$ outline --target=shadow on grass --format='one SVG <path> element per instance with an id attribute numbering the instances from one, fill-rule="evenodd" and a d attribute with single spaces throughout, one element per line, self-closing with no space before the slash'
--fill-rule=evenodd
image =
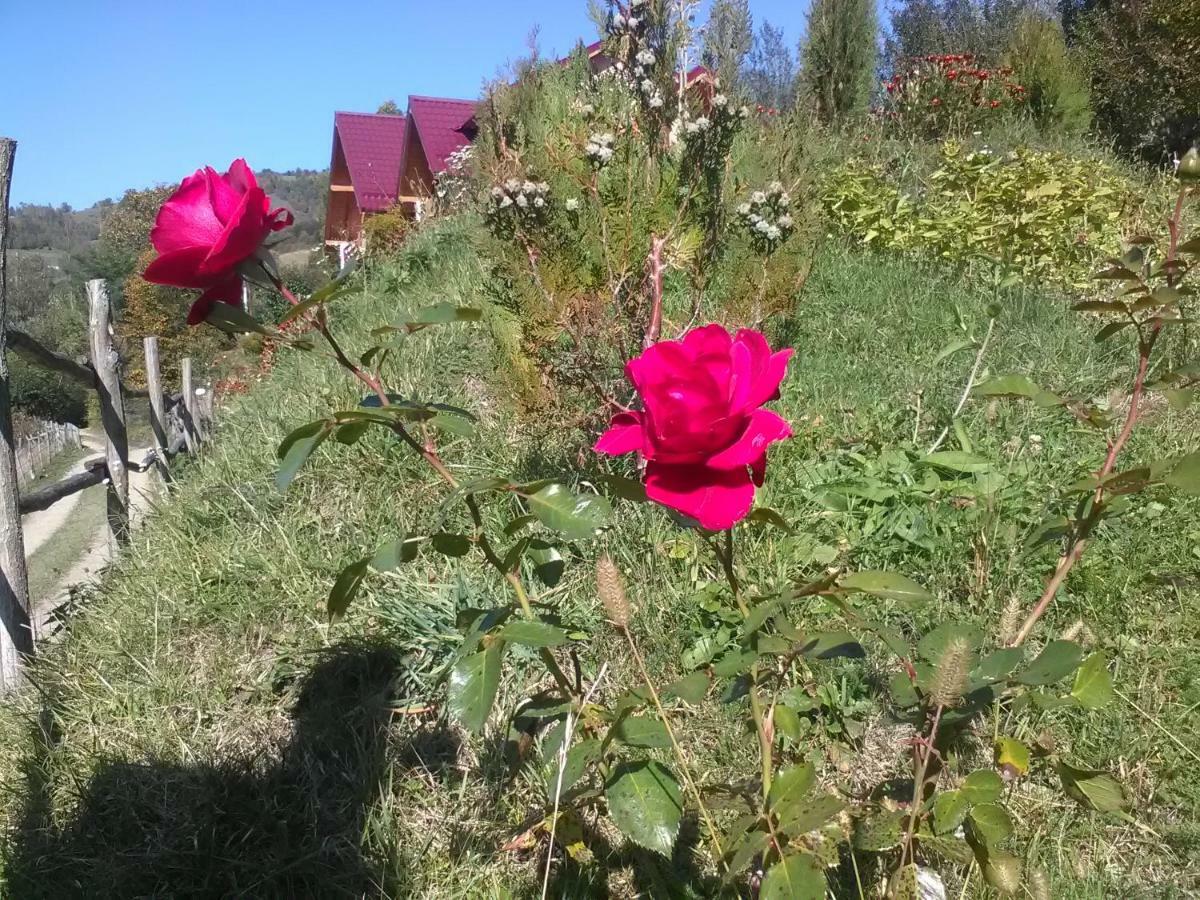
<path id="1" fill-rule="evenodd" d="M 388 895 L 391 887 L 381 882 L 404 869 L 404 859 L 367 859 L 362 850 L 367 818 L 386 770 L 393 687 L 402 667 L 396 651 L 380 645 L 356 644 L 332 649 L 304 678 L 291 711 L 293 732 L 278 758 L 267 762 L 245 759 L 187 765 L 176 762 L 112 762 L 100 765 L 80 789 L 67 817 L 55 814 L 59 796 L 51 790 L 50 770 L 57 741 L 50 708 L 34 727 L 42 758 L 27 758 L 24 769 L 28 788 L 22 821 L 6 847 L 5 873 L 11 898 L 122 897 L 355 897 Z M 435 756 L 458 753 L 452 735 L 430 734 Z"/>

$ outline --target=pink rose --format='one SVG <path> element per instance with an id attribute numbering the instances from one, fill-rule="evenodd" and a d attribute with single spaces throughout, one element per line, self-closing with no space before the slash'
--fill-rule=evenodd
<path id="1" fill-rule="evenodd" d="M 743 328 L 733 338 L 719 323 L 693 329 L 681 340 L 656 343 L 626 365 L 626 374 L 642 399 L 643 410 L 617 414 L 593 449 L 614 456 L 637 451 L 646 459 L 645 484 L 648 497 L 697 521 L 705 530 L 724 530 L 744 518 L 752 506 L 755 488 L 763 483 L 768 445 L 792 436 L 790 425 L 776 413 L 760 408 L 776 397 L 793 349 L 772 353 L 763 334 Z"/>
<path id="2" fill-rule="evenodd" d="M 151 244 L 160 254 L 146 269 L 142 276 L 148 281 L 177 287 L 203 289 L 203 293 L 189 311 L 188 324 L 196 324 L 205 319 L 215 302 L 241 304 L 241 276 L 237 268 L 257 253 L 269 234 L 292 225 L 293 216 L 286 208 L 270 209 L 270 199 L 258 185 L 254 174 L 242 158 L 231 163 L 228 173 L 221 175 L 209 166 L 188 177 L 162 206 L 150 235 Z"/>

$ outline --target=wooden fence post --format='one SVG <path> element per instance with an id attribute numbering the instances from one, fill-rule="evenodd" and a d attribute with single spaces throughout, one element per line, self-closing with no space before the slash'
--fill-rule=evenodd
<path id="1" fill-rule="evenodd" d="M 156 467 L 164 483 L 171 481 L 166 452 L 168 444 L 164 398 L 162 389 L 157 336 L 144 336 L 144 357 L 151 412 L 151 424 L 155 442 Z"/>
<path id="2" fill-rule="evenodd" d="M 106 435 L 106 459 L 109 477 L 107 496 L 108 523 L 114 537 L 119 544 L 127 543 L 130 537 L 128 459 L 128 442 L 119 370 L 119 358 L 112 341 L 111 309 L 104 279 L 94 279 L 87 282 L 91 362 L 96 374 L 96 389 L 100 400 L 102 424 Z"/>
<path id="3" fill-rule="evenodd" d="M 11 416 L 9 376 L 6 358 L 7 344 L 6 309 L 6 266 L 10 189 L 16 146 L 15 141 L 0 136 L 0 687 L 7 690 L 19 683 L 22 657 L 34 652 L 27 573 L 18 495 L 18 483 Z"/>
<path id="4" fill-rule="evenodd" d="M 199 438 L 195 418 L 195 399 L 192 381 L 192 362 L 190 357 L 186 357 L 181 360 L 181 389 L 183 409 L 183 420 L 184 434 L 187 450 L 190 455 L 196 455 Z"/>

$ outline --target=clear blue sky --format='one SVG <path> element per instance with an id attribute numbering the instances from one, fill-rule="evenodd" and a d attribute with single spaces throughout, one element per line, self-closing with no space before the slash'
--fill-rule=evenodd
<path id="1" fill-rule="evenodd" d="M 508 61 L 524 56 L 529 30 L 538 25 L 543 54 L 569 51 L 577 38 L 596 38 L 583 0 L 230 0 L 0 0 L 0 33 L 4 38 L 5 62 L 0 89 L 0 133 L 18 140 L 12 202 L 67 204 L 80 208 L 133 187 L 176 181 L 204 163 L 223 167 L 241 154 L 257 169 L 325 168 L 328 164 L 334 110 L 372 111 L 388 97 L 403 105 L 407 94 L 470 97 Z M 800 39 L 808 0 L 750 0 L 756 24 L 765 19 L 784 29 L 789 42 Z"/>

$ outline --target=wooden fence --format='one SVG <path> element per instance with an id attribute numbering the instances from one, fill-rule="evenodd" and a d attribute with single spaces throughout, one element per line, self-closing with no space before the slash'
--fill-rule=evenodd
<path id="1" fill-rule="evenodd" d="M 19 484 L 23 486 L 34 480 L 57 455 L 69 447 L 78 449 L 81 445 L 79 428 L 71 423 L 44 422 L 42 430 L 36 434 L 17 438 L 15 455 Z"/>
<path id="2" fill-rule="evenodd" d="M 114 344 L 110 302 L 104 280 L 86 282 L 89 311 L 89 362 L 71 359 L 44 346 L 25 333 L 7 326 L 6 268 L 9 192 L 16 143 L 0 136 L 0 692 L 20 682 L 23 663 L 35 654 L 21 515 L 46 508 L 61 499 L 97 484 L 106 483 L 107 524 L 119 547 L 127 543 L 130 535 L 129 472 L 155 469 L 166 483 L 170 481 L 169 463 L 179 452 L 196 452 L 212 419 L 212 392 L 193 389 L 190 358 L 183 360 L 181 393 L 169 394 L 163 390 L 156 336 L 143 339 L 148 389 L 133 389 L 122 383 L 120 359 Z M 58 372 L 97 392 L 106 447 L 104 457 L 85 464 L 83 471 L 23 494 L 17 450 L 13 437 L 7 352 L 11 349 L 31 362 Z M 130 462 L 125 410 L 127 400 L 148 401 L 154 443 L 144 460 Z"/>

